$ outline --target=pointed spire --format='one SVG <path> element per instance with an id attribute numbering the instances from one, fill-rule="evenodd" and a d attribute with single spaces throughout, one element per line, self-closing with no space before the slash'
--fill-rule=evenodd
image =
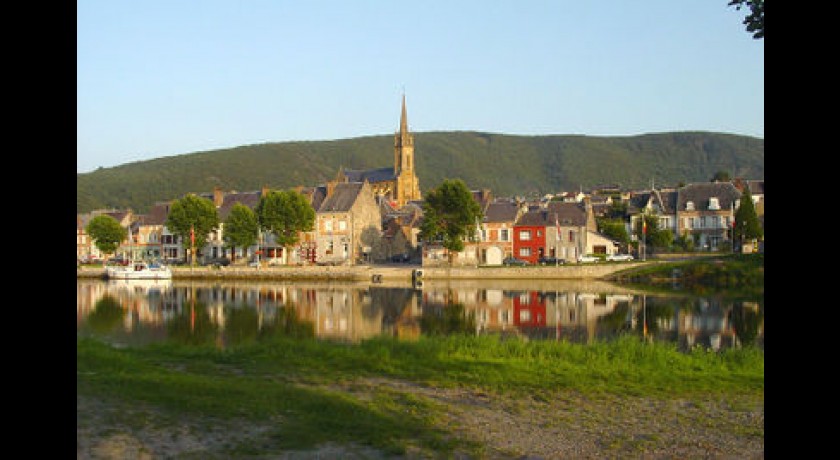
<path id="1" fill-rule="evenodd" d="M 401 136 L 405 136 L 408 132 L 407 115 L 405 99 L 405 93 L 403 93 L 402 100 L 401 120 L 400 123 L 400 132 Z"/>

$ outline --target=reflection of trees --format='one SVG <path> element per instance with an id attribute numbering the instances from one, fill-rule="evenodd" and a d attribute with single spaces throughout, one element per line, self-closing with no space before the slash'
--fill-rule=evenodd
<path id="1" fill-rule="evenodd" d="M 90 328 L 95 332 L 99 334 L 104 334 L 113 330 L 117 325 L 121 324 L 124 314 L 122 307 L 118 300 L 110 294 L 107 294 L 95 303 L 94 310 L 87 316 L 87 321 Z"/>
<path id="2" fill-rule="evenodd" d="M 642 333 L 646 321 L 647 325 L 647 329 L 648 333 L 656 333 L 659 329 L 658 319 L 668 319 L 674 317 L 674 307 L 670 305 L 658 304 L 654 304 L 650 305 L 644 304 L 642 309 L 636 312 L 637 326 L 637 330 Z"/>
<path id="3" fill-rule="evenodd" d="M 630 328 L 627 320 L 628 316 L 629 304 L 623 303 L 616 306 L 616 308 L 611 312 L 602 316 L 597 319 L 599 329 L 608 334 L 613 333 L 626 332 Z"/>
<path id="4" fill-rule="evenodd" d="M 315 337 L 315 326 L 313 322 L 309 321 L 301 321 L 297 310 L 291 303 L 279 308 L 278 308 L 274 323 L 264 323 L 262 328 L 259 332 L 259 338 L 262 339 L 276 335 L 280 335 L 292 338 L 311 338 Z"/>
<path id="5" fill-rule="evenodd" d="M 193 305 L 185 306 L 181 314 L 173 318 L 168 324 L 167 329 L 167 333 L 169 340 L 182 344 L 191 345 L 201 345 L 212 344 L 217 336 L 219 327 L 212 321 L 205 303 L 201 302 L 197 302 Z"/>
<path id="6" fill-rule="evenodd" d="M 756 309 L 744 306 L 744 302 L 736 302 L 733 306 L 730 312 L 730 321 L 737 337 L 743 345 L 751 345 L 755 343 L 758 336 L 760 326 L 763 320 L 764 312 L 762 303 L 760 308 Z"/>
<path id="7" fill-rule="evenodd" d="M 463 304 L 457 303 L 442 307 L 434 308 L 424 308 L 420 323 L 422 333 L 429 335 L 445 335 L 469 333 L 474 333 L 476 329 L 475 312 L 465 313 L 465 308 Z"/>
<path id="8" fill-rule="evenodd" d="M 225 335 L 226 341 L 229 345 L 233 346 L 255 341 L 259 333 L 259 318 L 256 310 L 245 305 L 239 307 L 225 308 Z"/>

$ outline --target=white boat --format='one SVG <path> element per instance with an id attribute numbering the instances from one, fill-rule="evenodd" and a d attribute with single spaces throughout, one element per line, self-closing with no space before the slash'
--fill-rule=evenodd
<path id="1" fill-rule="evenodd" d="M 127 280 L 142 279 L 172 279 L 172 272 L 169 267 L 155 262 L 138 261 L 134 261 L 126 265 L 110 266 L 106 267 L 106 277 L 110 279 L 123 279 Z"/>

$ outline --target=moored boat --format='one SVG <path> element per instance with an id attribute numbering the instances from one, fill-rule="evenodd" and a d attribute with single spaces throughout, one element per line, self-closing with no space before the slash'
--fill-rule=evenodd
<path id="1" fill-rule="evenodd" d="M 105 276 L 110 279 L 172 279 L 172 272 L 169 267 L 156 262 L 134 261 L 126 265 L 107 266 Z"/>

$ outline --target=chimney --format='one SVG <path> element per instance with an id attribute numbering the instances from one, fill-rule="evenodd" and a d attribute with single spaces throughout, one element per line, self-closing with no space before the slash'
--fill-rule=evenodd
<path id="1" fill-rule="evenodd" d="M 593 210 L 591 203 L 591 199 L 589 196 L 585 196 L 583 199 L 586 216 L 586 229 L 594 232 L 597 231 L 597 225 Z"/>
<path id="2" fill-rule="evenodd" d="M 326 185 L 327 190 L 326 191 L 326 198 L 328 198 L 332 196 L 334 192 L 334 190 L 336 186 L 336 181 L 328 181 Z"/>
<path id="3" fill-rule="evenodd" d="M 267 185 L 264 185 L 261 190 L 261 192 L 260 197 L 264 197 L 268 195 L 269 189 Z"/>
<path id="4" fill-rule="evenodd" d="M 213 191 L 213 200 L 215 207 L 219 207 L 223 204 L 224 195 L 220 187 L 216 186 Z"/>

